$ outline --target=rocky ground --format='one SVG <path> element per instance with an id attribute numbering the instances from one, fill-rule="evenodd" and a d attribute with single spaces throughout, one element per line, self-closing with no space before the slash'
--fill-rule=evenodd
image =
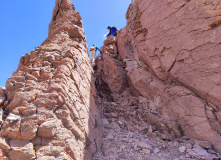
<path id="1" fill-rule="evenodd" d="M 99 104 L 100 110 L 102 114 L 102 120 L 104 133 L 103 140 L 103 148 L 102 152 L 95 155 L 94 158 L 96 160 L 188 160 L 192 159 L 197 160 L 218 160 L 219 154 L 212 150 L 212 146 L 207 142 L 201 141 L 197 141 L 184 136 L 181 138 L 172 138 L 172 134 L 171 136 L 161 134 L 155 129 L 156 127 L 147 123 L 142 117 L 141 111 L 143 113 L 142 107 L 146 105 L 147 109 L 151 110 L 151 103 L 146 98 L 142 97 L 137 98 L 130 96 L 129 90 L 126 90 L 125 92 L 119 95 L 116 94 L 111 96 L 113 97 L 112 102 L 107 100 L 109 98 L 99 98 Z"/>

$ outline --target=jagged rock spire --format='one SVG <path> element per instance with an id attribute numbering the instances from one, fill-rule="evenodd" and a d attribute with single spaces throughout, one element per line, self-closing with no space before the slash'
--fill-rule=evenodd
<path id="1" fill-rule="evenodd" d="M 62 31 L 67 31 L 71 38 L 85 38 L 83 27 L 83 25 L 81 17 L 79 13 L 75 11 L 75 8 L 71 0 L 56 0 L 55 5 L 53 12 L 53 14 L 50 25 L 49 26 L 49 38 L 52 34 L 53 35 Z"/>
<path id="2" fill-rule="evenodd" d="M 49 28 L 49 37 L 38 47 L 21 58 L 18 68 L 8 80 L 6 84 L 7 102 L 5 102 L 3 107 L 4 111 L 4 118 L 0 128 L 0 152 L 5 154 L 0 155 L 0 159 L 23 160 L 61 159 L 90 160 L 92 159 L 91 155 L 100 150 L 102 133 L 100 127 L 101 122 L 95 98 L 96 94 L 92 72 L 88 54 L 86 40 L 80 15 L 75 10 L 71 0 L 57 0 L 52 19 Z M 1 148 L 4 144 L 5 148 Z"/>

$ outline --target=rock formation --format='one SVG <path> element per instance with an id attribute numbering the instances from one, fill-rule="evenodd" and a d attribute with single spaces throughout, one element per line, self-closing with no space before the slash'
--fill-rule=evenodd
<path id="1" fill-rule="evenodd" d="M 221 4 L 219 0 L 214 1 L 210 0 L 203 1 L 195 0 L 187 1 L 183 0 L 173 1 L 148 0 L 144 1 L 138 0 L 133 0 L 126 15 L 127 19 L 127 26 L 119 31 L 117 35 L 117 44 L 118 52 L 124 65 L 131 93 L 135 96 L 142 96 L 147 98 L 155 104 L 156 108 L 156 113 L 150 113 L 146 115 L 149 119 L 150 123 L 155 124 L 163 133 L 168 132 L 175 137 L 179 137 L 185 135 L 195 139 L 202 140 L 210 142 L 217 151 L 221 152 L 221 118 L 220 114 L 221 104 L 221 87 L 220 82 L 221 74 L 220 70 L 221 66 L 220 60 L 221 52 L 221 42 L 220 38 L 221 29 L 220 25 L 221 13 Z M 113 72 L 113 65 L 105 66 L 109 72 Z M 108 77 L 113 81 L 116 77 L 113 75 Z M 112 83 L 106 85 L 112 86 Z"/>
<path id="2" fill-rule="evenodd" d="M 117 44 L 113 37 L 111 36 L 104 41 L 104 46 L 101 48 L 103 53 L 97 56 L 94 75 L 96 76 L 96 85 L 98 96 L 98 102 L 102 120 L 104 133 L 102 153 L 95 154 L 94 159 L 99 160 L 121 159 L 124 160 L 169 160 L 167 159 L 176 160 L 193 160 L 191 159 L 200 160 L 202 159 L 207 160 L 218 160 L 219 154 L 214 151 L 210 142 L 193 139 L 186 136 L 181 126 L 172 121 L 169 121 L 163 117 L 160 111 L 157 107 L 157 103 L 159 103 L 159 98 L 153 99 L 145 97 L 145 95 L 140 94 L 139 91 L 147 92 L 144 84 L 136 92 L 136 88 L 132 86 L 133 81 L 130 81 L 130 77 L 135 75 L 131 74 L 134 69 L 137 72 L 136 68 L 140 68 L 139 64 L 135 61 L 132 61 L 129 57 L 125 58 L 123 54 L 129 52 L 122 52 L 123 49 L 127 49 L 119 47 L 119 53 L 114 48 L 122 44 L 123 41 L 118 41 Z M 145 71 L 132 78 L 147 80 Z M 130 83 L 128 85 L 127 76 Z M 124 62 L 120 59 L 124 58 Z M 123 38 L 118 36 L 117 38 Z M 130 84 L 130 90 L 128 87 Z"/>
<path id="3" fill-rule="evenodd" d="M 203 141 L 199 141 L 191 139 L 186 136 L 182 136 L 181 138 L 173 138 L 173 136 L 167 132 L 161 133 L 165 128 L 161 122 L 161 129 L 157 128 L 158 126 L 149 123 L 149 119 L 150 120 L 155 118 L 150 119 L 147 115 L 151 113 L 157 114 L 156 108 L 152 102 L 146 98 L 141 96 L 137 97 L 132 96 L 128 87 L 124 92 L 119 94 L 117 93 L 107 94 L 112 96 L 113 100 L 106 99 L 107 97 L 98 98 L 98 103 L 101 113 L 102 120 L 104 131 L 103 146 L 102 153 L 95 154 L 94 160 L 117 160 L 115 159 L 124 160 L 218 160 L 219 154 L 214 151 L 210 143 Z"/>
<path id="4" fill-rule="evenodd" d="M 0 106 L 7 99 L 3 107 L 4 115 L 0 133 L 0 159 L 23 160 L 46 160 L 53 159 L 68 160 L 72 159 L 77 160 L 87 160 L 92 159 L 92 155 L 101 149 L 102 131 L 100 124 L 101 123 L 99 113 L 96 102 L 96 91 L 87 49 L 86 39 L 81 18 L 78 12 L 76 12 L 71 0 L 56 0 L 56 4 L 53 12 L 53 16 L 49 28 L 48 38 L 37 48 L 21 58 L 18 68 L 8 80 L 6 84 L 6 89 L 7 97 L 5 96 L 4 89 L 0 89 Z"/>
<path id="5" fill-rule="evenodd" d="M 221 153 L 221 73 L 220 67 L 221 47 L 221 4 L 219 0 L 178 0 L 174 1 L 146 0 L 133 0 L 126 14 L 127 26 L 119 31 L 115 40 L 112 35 L 104 41 L 104 45 L 101 49 L 102 53 L 97 57 L 93 72 L 89 59 L 85 35 L 80 14 L 76 12 L 71 0 L 56 0 L 52 19 L 49 26 L 48 38 L 38 47 L 21 58 L 18 68 L 8 80 L 5 87 L 0 87 L 0 160 L 47 160 L 51 159 L 68 160 L 88 160 L 95 159 L 99 160 L 112 159 L 166 159 L 177 158 L 181 160 L 198 159 L 218 159 L 219 155 L 214 150 Z M 101 150 L 103 136 L 102 126 L 105 134 L 102 154 Z M 97 105 L 97 101 L 101 110 L 102 122 Z"/>
<path id="6" fill-rule="evenodd" d="M 104 46 L 100 49 L 102 54 L 100 54 L 96 61 L 96 69 L 95 67 L 96 73 L 96 81 L 97 91 L 107 92 L 109 89 L 110 93 L 122 93 L 127 87 L 128 89 L 128 84 L 124 67 L 117 50 L 116 41 L 115 41 L 113 36 L 109 36 L 104 42 Z"/>

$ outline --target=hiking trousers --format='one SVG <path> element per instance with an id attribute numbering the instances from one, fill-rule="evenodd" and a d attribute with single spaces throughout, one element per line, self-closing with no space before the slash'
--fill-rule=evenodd
<path id="1" fill-rule="evenodd" d="M 96 56 L 96 52 L 97 51 L 94 50 L 90 51 L 90 52 L 92 59 L 93 64 L 95 61 Z"/>

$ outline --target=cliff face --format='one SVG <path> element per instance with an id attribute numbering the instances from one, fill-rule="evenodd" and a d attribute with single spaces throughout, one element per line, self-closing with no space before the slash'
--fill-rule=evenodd
<path id="1" fill-rule="evenodd" d="M 83 159 L 92 159 L 91 155 L 100 150 L 101 147 L 102 131 L 100 127 L 100 119 L 99 112 L 97 108 L 95 86 L 88 54 L 86 40 L 80 15 L 75 10 L 71 0 L 56 0 L 56 5 L 53 12 L 53 16 L 49 28 L 49 34 L 47 39 L 38 47 L 21 58 L 18 68 L 8 80 L 6 84 L 7 101 L 4 104 L 4 116 L 0 134 L 1 135 L 0 144 L 1 152 L 0 159 L 23 160 L 39 159 L 43 160 L 54 159 L 74 159 L 78 160 Z M 5 99 L 4 89 L 1 89 L 1 96 L 0 106 Z"/>
<path id="2" fill-rule="evenodd" d="M 110 94 L 113 93 L 122 93 L 127 87 L 128 89 L 128 84 L 126 76 L 126 72 L 122 61 L 117 50 L 116 42 L 113 36 L 109 36 L 104 42 L 104 46 L 100 49 L 102 54 L 100 54 L 96 61 L 96 69 L 95 67 L 96 73 L 96 82 L 97 90 L 100 94 L 101 96 L 103 92 L 111 96 Z"/>
<path id="3" fill-rule="evenodd" d="M 97 62 L 97 72 L 102 71 L 104 73 L 96 75 L 99 77 L 105 77 L 108 72 L 113 74 L 107 78 L 102 78 L 99 81 L 101 85 L 102 79 L 108 87 L 111 93 L 119 93 L 111 87 L 117 88 L 114 82 L 117 80 L 119 86 L 128 86 L 124 83 L 128 83 L 132 95 L 145 97 L 152 101 L 156 110 L 147 114 L 143 112 L 143 115 L 149 123 L 154 125 L 163 133 L 169 133 L 176 137 L 186 135 L 195 139 L 209 141 L 217 151 L 221 152 L 221 93 L 221 87 L 220 83 L 221 73 L 220 53 L 221 45 L 220 35 L 221 33 L 221 3 L 218 1 L 213 1 L 209 0 L 205 1 L 186 1 L 182 0 L 176 1 L 156 1 L 148 0 L 144 1 L 138 0 L 133 0 L 126 15 L 127 19 L 127 26 L 118 32 L 116 44 L 120 58 L 112 52 L 108 51 L 109 57 L 107 53 L 102 53 L 103 60 L 103 67 L 99 59 Z M 120 76 L 114 69 L 121 64 L 121 73 L 126 73 L 127 76 Z M 118 63 L 105 63 L 109 61 L 121 61 Z M 119 77 L 125 77 L 126 81 L 119 80 Z M 111 47 L 104 43 L 104 48 Z"/>
<path id="4" fill-rule="evenodd" d="M 117 37 L 117 41 L 118 51 L 122 60 L 125 64 L 129 85 L 132 93 L 137 96 L 141 95 L 153 101 L 157 109 L 158 115 L 158 121 L 163 122 L 167 129 L 176 136 L 180 136 L 181 132 L 189 137 L 208 141 L 213 144 L 215 149 L 221 152 L 221 118 L 220 114 L 221 104 L 221 87 L 220 83 L 221 73 L 220 53 L 221 45 L 221 39 L 219 38 L 221 34 L 221 4 L 219 0 L 209 0 L 203 1 L 195 0 L 187 1 L 181 0 L 175 1 L 145 0 L 147 1 L 134 0 L 130 6 L 127 13 L 127 26 L 119 31 Z"/>
<path id="5" fill-rule="evenodd" d="M 162 155 L 153 155 L 159 152 L 147 144 L 156 145 L 150 138 L 155 138 L 156 142 L 162 143 L 159 139 L 166 140 L 164 145 L 158 147 L 174 149 L 171 141 L 178 137 L 181 142 L 180 146 L 188 142 L 186 154 L 194 158 L 199 150 L 198 159 L 216 157 L 211 149 L 221 152 L 221 89 L 220 82 L 221 76 L 220 72 L 221 42 L 220 38 L 221 30 L 221 3 L 217 0 L 181 0 L 171 1 L 149 0 L 132 0 L 127 13 L 127 26 L 118 32 L 116 40 L 111 36 L 104 41 L 104 45 L 101 49 L 102 54 L 97 57 L 94 69 L 95 82 L 87 51 L 86 39 L 80 14 L 76 12 L 71 0 L 56 0 L 52 18 L 49 28 L 48 38 L 38 47 L 21 58 L 18 68 L 8 80 L 5 88 L 0 88 L 0 144 L 0 160 L 28 160 L 37 159 L 42 160 L 55 159 L 68 160 L 72 159 L 79 160 L 124 158 L 129 159 L 161 159 Z M 102 113 L 102 121 L 106 135 L 103 147 L 105 155 L 94 153 L 101 152 L 102 140 L 102 131 L 101 122 L 97 105 L 97 97 Z M 173 152 L 163 151 L 163 158 L 172 159 L 186 151 L 181 152 L 177 150 Z M 202 141 L 201 146 L 208 149 L 208 153 L 186 137 L 182 137 L 183 135 Z M 125 135 L 130 138 L 129 140 L 125 139 Z"/>

